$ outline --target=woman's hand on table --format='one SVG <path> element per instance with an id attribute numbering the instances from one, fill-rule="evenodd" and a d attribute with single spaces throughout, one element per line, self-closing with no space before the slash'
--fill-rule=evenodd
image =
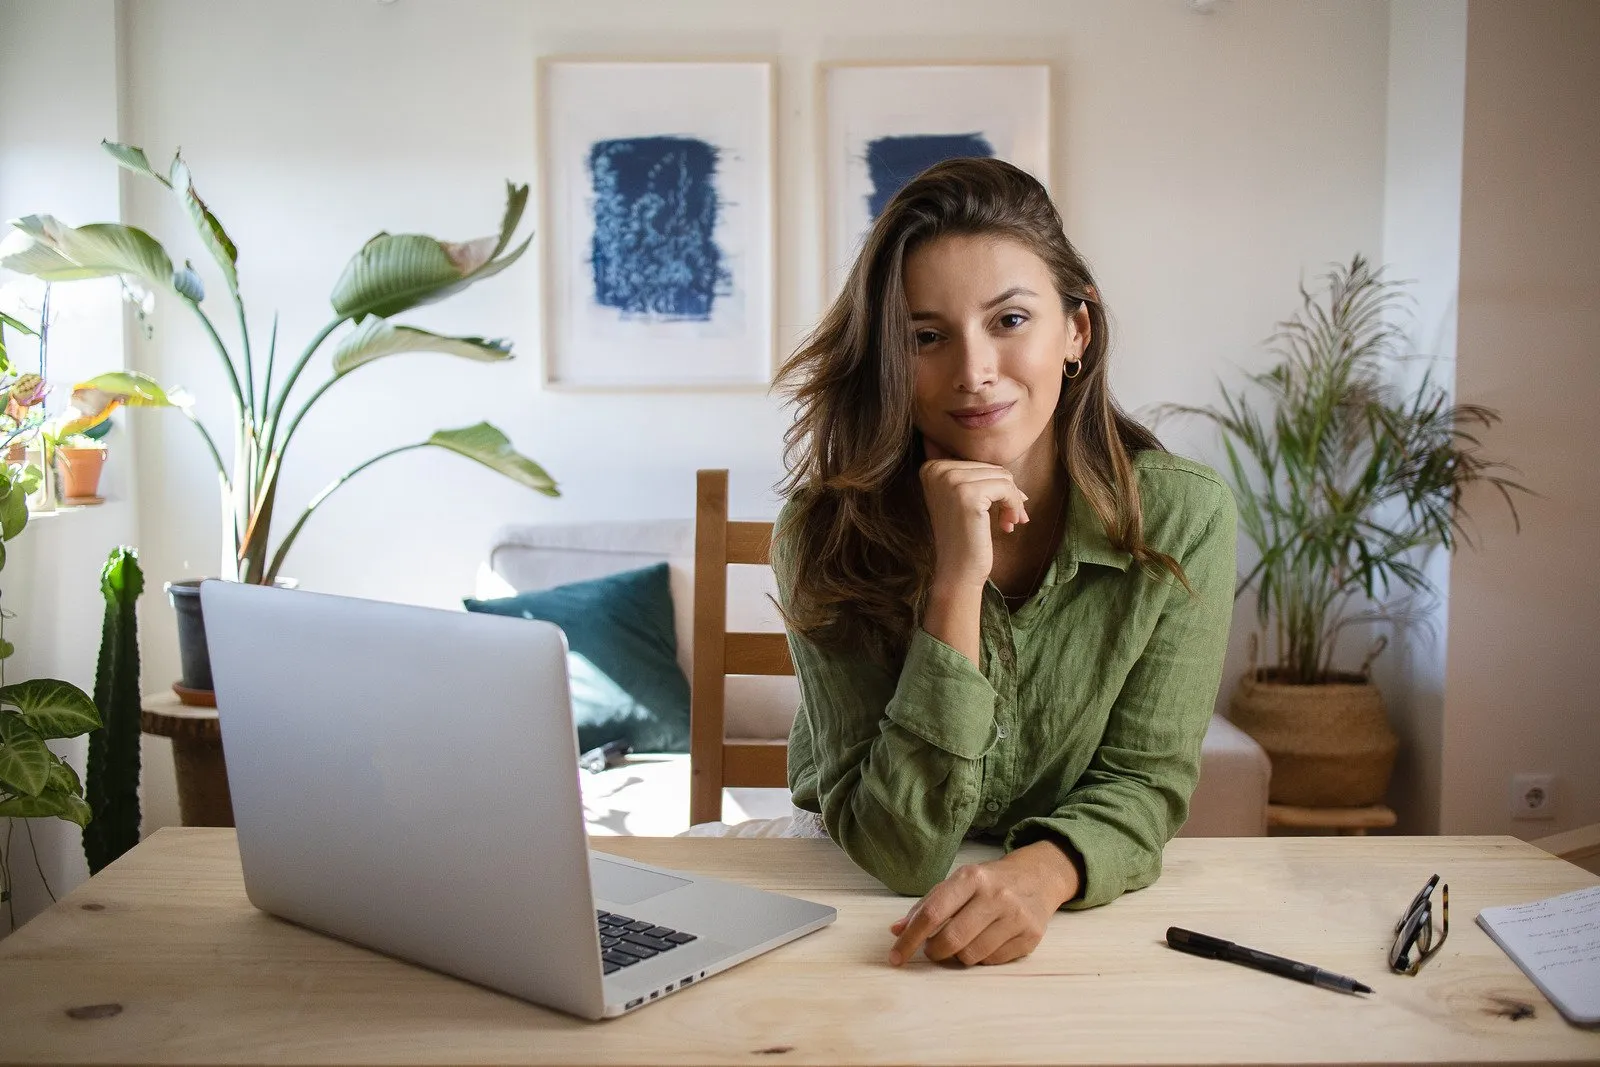
<path id="1" fill-rule="evenodd" d="M 920 948 L 931 961 L 955 960 L 966 965 L 1007 963 L 1030 954 L 1042 939 L 1051 917 L 1062 904 L 1076 896 L 1081 878 L 1065 851 L 1050 841 L 1038 841 L 993 861 L 963 866 L 934 888 L 889 928 L 897 936 L 888 958 L 897 966 L 913 958 Z"/>

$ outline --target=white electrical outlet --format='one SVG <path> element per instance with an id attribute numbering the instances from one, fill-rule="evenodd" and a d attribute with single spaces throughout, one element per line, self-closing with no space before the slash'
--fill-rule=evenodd
<path id="1" fill-rule="evenodd" d="M 1510 814 L 1513 819 L 1552 819 L 1556 817 L 1556 799 L 1554 789 L 1554 776 L 1550 774 L 1526 773 L 1514 775 L 1511 780 L 1510 803 Z"/>

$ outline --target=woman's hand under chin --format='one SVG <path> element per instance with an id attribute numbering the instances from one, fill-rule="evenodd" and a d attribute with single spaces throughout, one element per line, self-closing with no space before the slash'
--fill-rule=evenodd
<path id="1" fill-rule="evenodd" d="M 1006 467 L 956 458 L 931 438 L 923 436 L 926 460 L 919 471 L 935 541 L 934 587 L 949 589 L 981 589 L 993 569 L 993 549 L 992 520 L 1008 533 L 1027 520 L 1026 497 L 1017 486 L 1011 473 Z"/>
<path id="2" fill-rule="evenodd" d="M 1062 849 L 1050 841 L 1039 841 L 1018 849 L 997 860 L 960 867 L 889 928 L 897 938 L 889 953 L 890 963 L 897 966 L 913 958 L 920 948 L 933 961 L 954 960 L 966 965 L 1007 963 L 1030 954 L 1042 939 L 1052 915 L 1078 892 L 1080 877 L 1075 866 Z"/>

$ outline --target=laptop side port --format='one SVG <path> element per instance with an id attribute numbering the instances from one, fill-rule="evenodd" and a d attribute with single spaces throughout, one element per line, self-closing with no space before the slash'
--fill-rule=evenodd
<path id="1" fill-rule="evenodd" d="M 625 1006 L 625 1010 L 634 1008 L 643 1003 L 644 999 L 643 997 L 639 997 L 627 1002 Z"/>
<path id="2" fill-rule="evenodd" d="M 685 986 L 693 982 L 696 977 L 692 974 L 682 977 L 679 983 L 680 986 Z"/>

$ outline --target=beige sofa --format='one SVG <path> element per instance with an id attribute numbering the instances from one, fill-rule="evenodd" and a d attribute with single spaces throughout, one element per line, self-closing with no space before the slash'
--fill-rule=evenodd
<path id="1" fill-rule="evenodd" d="M 497 531 L 473 594 L 482 599 L 604 576 L 664 561 L 668 562 L 680 666 L 692 678 L 692 623 L 693 521 L 686 518 L 654 521 L 600 521 L 571 524 L 509 525 Z M 1265 834 L 1270 762 L 1258 744 L 1220 716 L 1213 716 L 1202 748 L 1202 771 L 1183 836 L 1259 836 Z M 589 829 L 594 834 L 669 835 L 688 828 L 688 757 L 642 755 L 625 766 L 582 776 Z M 785 738 L 797 703 L 797 687 L 793 678 L 730 677 L 727 682 L 727 733 L 730 738 Z M 732 630 L 782 631 L 781 621 L 767 594 L 775 592 L 770 567 L 729 567 L 728 627 Z M 730 789 L 725 792 L 723 819 L 728 822 L 785 815 L 791 810 L 785 789 Z"/>

